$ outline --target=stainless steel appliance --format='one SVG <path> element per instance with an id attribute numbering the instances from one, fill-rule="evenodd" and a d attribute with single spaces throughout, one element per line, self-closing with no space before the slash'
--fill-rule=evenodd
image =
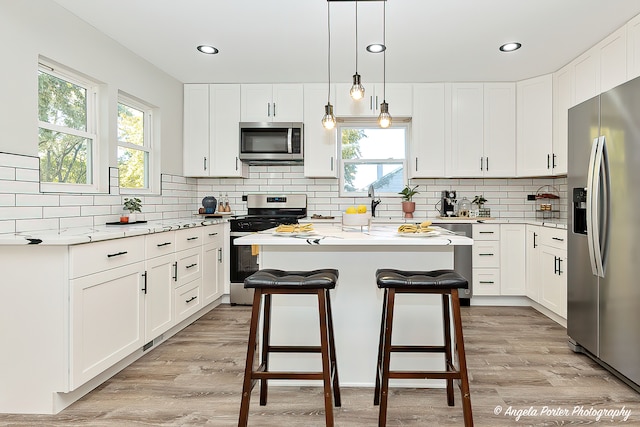
<path id="1" fill-rule="evenodd" d="M 303 160 L 303 123 L 252 122 L 244 122 L 239 124 L 240 128 L 240 144 L 239 159 L 250 163 L 266 164 L 274 162 L 299 162 Z"/>
<path id="2" fill-rule="evenodd" d="M 278 195 L 266 194 L 248 194 L 247 199 L 247 215 L 233 218 L 230 221 L 230 304 L 252 305 L 253 291 L 249 289 L 244 289 L 244 279 L 258 270 L 258 255 L 252 253 L 252 246 L 240 246 L 234 245 L 234 240 L 239 237 L 276 227 L 281 224 L 293 224 L 298 223 L 298 219 L 306 217 L 307 213 L 307 194 L 282 194 Z"/>
<path id="3" fill-rule="evenodd" d="M 468 245 L 457 245 L 454 249 L 454 267 L 456 271 L 468 280 L 470 286 L 466 289 L 459 289 L 460 304 L 466 306 L 470 305 L 470 299 L 473 295 L 472 278 L 473 267 L 472 256 L 472 246 Z M 437 225 L 443 228 L 460 235 L 472 238 L 472 224 L 468 223 L 438 223 Z"/>
<path id="4" fill-rule="evenodd" d="M 456 208 L 457 196 L 456 191 L 450 190 L 445 190 L 441 192 L 440 209 L 440 216 L 445 217 L 451 217 L 456 216 Z"/>
<path id="5" fill-rule="evenodd" d="M 637 257 L 640 252 L 640 226 L 638 220 L 640 209 L 640 129 L 638 125 L 640 112 L 640 77 L 626 83 L 574 107 L 569 110 L 569 147 L 568 186 L 572 201 L 568 222 L 568 309 L 567 330 L 572 348 L 587 354 L 618 375 L 630 385 L 640 391 L 640 267 Z"/>

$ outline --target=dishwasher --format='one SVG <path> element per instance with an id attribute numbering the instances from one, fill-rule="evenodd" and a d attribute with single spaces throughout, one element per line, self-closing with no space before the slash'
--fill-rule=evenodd
<path id="1" fill-rule="evenodd" d="M 454 247 L 454 269 L 460 274 L 467 279 L 469 285 L 468 289 L 459 289 L 460 304 L 468 306 L 470 305 L 470 300 L 473 294 L 472 287 L 472 245 L 459 245 Z M 435 225 L 452 232 L 456 234 L 472 238 L 472 223 L 436 223 Z"/>

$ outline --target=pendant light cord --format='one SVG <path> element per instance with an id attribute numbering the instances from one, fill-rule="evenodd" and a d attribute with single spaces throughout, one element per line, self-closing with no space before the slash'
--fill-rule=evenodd
<path id="1" fill-rule="evenodd" d="M 358 71 L 358 0 L 356 0 L 355 3 L 355 20 L 356 18 L 355 27 L 355 71 L 357 75 Z"/>
<path id="2" fill-rule="evenodd" d="M 327 12 L 328 34 L 328 62 L 327 60 L 328 66 L 328 93 L 327 102 L 329 105 L 330 101 L 330 97 L 331 87 L 330 89 L 331 81 L 331 66 L 330 62 L 331 58 L 330 54 L 331 52 L 331 48 L 330 25 L 330 6 L 331 2 L 327 2 Z"/>
<path id="3" fill-rule="evenodd" d="M 383 45 L 385 49 L 383 53 L 383 102 L 386 102 L 386 52 L 387 48 L 386 41 L 386 0 L 383 0 Z"/>

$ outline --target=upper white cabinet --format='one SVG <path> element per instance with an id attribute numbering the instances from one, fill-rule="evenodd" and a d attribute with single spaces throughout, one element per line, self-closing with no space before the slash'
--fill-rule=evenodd
<path id="1" fill-rule="evenodd" d="M 640 76 L 640 14 L 626 24 L 627 38 L 627 79 L 631 80 L 636 77 Z"/>
<path id="2" fill-rule="evenodd" d="M 321 121 L 330 91 L 332 102 L 335 98 L 335 87 L 332 85 L 330 90 L 327 84 L 304 84 L 304 151 L 305 155 L 304 166 L 304 177 L 317 177 L 338 178 L 338 148 L 337 127 L 331 130 L 325 129 L 322 125 Z"/>
<path id="3" fill-rule="evenodd" d="M 452 85 L 452 99 L 451 103 L 452 113 L 450 168 L 448 175 L 456 177 L 500 177 L 513 176 L 515 172 L 516 132 L 515 85 L 511 83 L 460 83 Z"/>
<path id="4" fill-rule="evenodd" d="M 242 84 L 241 89 L 242 104 L 241 111 L 241 122 L 303 122 L 303 84 Z"/>
<path id="5" fill-rule="evenodd" d="M 600 92 L 605 92 L 623 83 L 627 80 L 627 31 L 626 27 L 622 27 L 600 42 L 595 48 L 599 55 L 600 73 Z"/>
<path id="6" fill-rule="evenodd" d="M 411 84 L 393 83 L 387 83 L 386 86 L 382 83 L 370 83 L 362 82 L 365 87 L 365 98 L 354 102 L 349 93 L 352 84 L 336 84 L 336 93 L 335 112 L 336 116 L 351 117 L 377 117 L 380 112 L 380 105 L 385 99 L 389 105 L 389 112 L 392 117 L 408 117 L 412 116 L 412 100 L 413 92 Z"/>
<path id="7" fill-rule="evenodd" d="M 554 172 L 552 166 L 553 156 L 552 148 L 553 134 L 553 117 L 552 106 L 553 102 L 552 75 L 550 74 L 519 82 L 517 84 L 517 176 L 539 176 L 550 175 Z"/>
<path id="8" fill-rule="evenodd" d="M 595 96 L 600 93 L 599 60 L 595 50 L 591 49 L 581 55 L 573 61 L 571 63 L 574 80 L 574 101 L 576 105 Z"/>
<path id="9" fill-rule="evenodd" d="M 409 148 L 408 165 L 408 174 L 410 178 L 442 177 L 446 175 L 445 166 L 446 162 L 445 151 L 449 147 L 451 140 L 451 85 L 442 83 L 425 83 L 413 85 L 413 109 L 411 143 Z"/>
<path id="10" fill-rule="evenodd" d="M 573 106 L 573 80 L 570 66 L 565 66 L 560 70 L 553 74 L 553 146 L 552 170 L 555 175 L 567 174 L 568 158 L 568 109 Z"/>
<path id="11" fill-rule="evenodd" d="M 240 85 L 234 84 L 185 84 L 184 89 L 184 130 L 183 153 L 183 170 L 185 176 L 208 177 L 248 177 L 248 166 L 239 160 Z"/>

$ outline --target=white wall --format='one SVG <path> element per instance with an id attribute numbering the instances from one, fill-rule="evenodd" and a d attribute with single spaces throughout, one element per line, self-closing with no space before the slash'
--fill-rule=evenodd
<path id="1" fill-rule="evenodd" d="M 177 175 L 182 173 L 182 83 L 168 75 L 79 19 L 51 0 L 0 0 L 0 33 L 2 60 L 0 71 L 0 152 L 38 156 L 37 117 L 37 67 L 39 54 L 106 84 L 108 94 L 107 105 L 109 110 L 106 136 L 109 146 L 106 152 L 109 167 L 116 167 L 116 128 L 117 92 L 121 90 L 159 108 L 162 126 L 161 130 L 162 172 Z M 106 182 L 109 173 L 106 169 L 100 179 Z"/>

